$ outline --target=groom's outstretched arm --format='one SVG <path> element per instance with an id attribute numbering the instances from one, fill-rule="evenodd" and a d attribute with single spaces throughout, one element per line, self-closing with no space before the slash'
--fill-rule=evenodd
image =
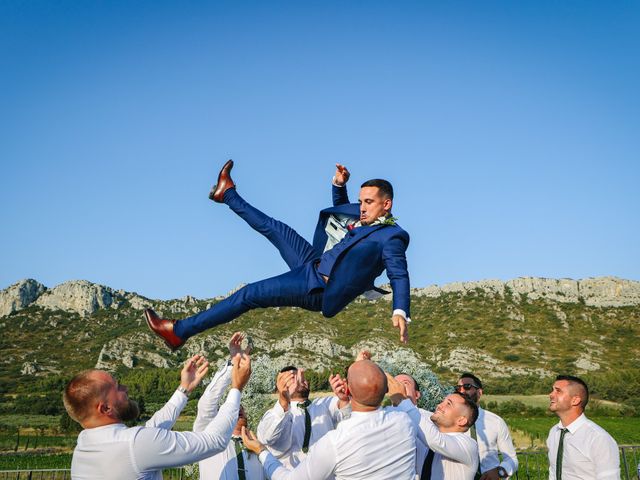
<path id="1" fill-rule="evenodd" d="M 332 192 L 333 202 L 333 206 L 343 205 L 349 203 L 348 195 L 346 185 L 350 177 L 350 173 L 344 165 L 336 164 L 336 171 L 334 175 L 332 184 L 333 184 Z"/>

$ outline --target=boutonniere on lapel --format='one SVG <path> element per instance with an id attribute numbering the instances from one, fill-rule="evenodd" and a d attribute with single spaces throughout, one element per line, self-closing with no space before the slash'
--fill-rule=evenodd
<path id="1" fill-rule="evenodd" d="M 379 218 L 380 224 L 385 225 L 396 225 L 397 219 L 397 217 L 390 216 L 388 217 L 381 217 Z"/>

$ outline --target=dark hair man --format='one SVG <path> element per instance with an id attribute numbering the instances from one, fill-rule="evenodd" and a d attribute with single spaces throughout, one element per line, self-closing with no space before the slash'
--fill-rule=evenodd
<path id="1" fill-rule="evenodd" d="M 63 396 L 64 405 L 71 418 L 79 422 L 84 429 L 79 435 L 72 459 L 71 478 L 117 480 L 134 478 L 162 480 L 162 469 L 190 464 L 220 452 L 227 444 L 238 415 L 241 392 L 249 378 L 251 370 L 249 356 L 237 354 L 232 371 L 232 388 L 225 403 L 216 418 L 201 432 L 175 432 L 171 430 L 177 418 L 187 402 L 188 395 L 200 382 L 208 370 L 208 362 L 199 354 L 187 361 L 181 372 L 180 385 L 167 404 L 161 409 L 143 426 L 127 427 L 123 422 L 137 418 L 138 412 L 137 404 L 129 398 L 127 388 L 119 383 L 107 372 L 99 370 L 88 370 L 76 375 L 66 386 Z"/>
<path id="2" fill-rule="evenodd" d="M 287 467 L 294 468 L 305 458 L 308 451 L 314 448 L 317 442 L 328 432 L 333 430 L 342 419 L 349 415 L 348 401 L 343 401 L 337 396 L 330 396 L 318 398 L 311 402 L 309 398 L 310 392 L 309 382 L 305 379 L 304 370 L 293 366 L 287 366 L 280 371 L 276 381 L 276 386 L 278 393 L 278 399 L 273 407 L 265 412 L 257 428 L 257 437 L 281 463 Z"/>
<path id="3" fill-rule="evenodd" d="M 335 476 L 336 480 L 377 480 L 382 479 L 415 480 L 415 424 L 406 413 L 392 407 L 381 408 L 381 404 L 387 390 L 387 380 L 383 371 L 374 363 L 369 360 L 361 360 L 354 363 L 349 367 L 345 386 L 351 396 L 352 413 L 350 418 L 342 421 L 335 430 L 329 432 L 319 440 L 316 446 L 294 470 L 289 470 L 270 454 L 260 442 L 256 440 L 250 432 L 244 432 L 243 439 L 248 448 L 257 453 L 269 478 L 276 480 L 294 479 L 298 480 L 327 479 Z"/>
<path id="4" fill-rule="evenodd" d="M 519 467 L 516 453 L 510 433 L 505 421 L 501 417 L 478 406 L 478 412 L 478 418 L 473 427 L 469 429 L 469 433 L 478 443 L 480 462 L 479 468 L 480 480 L 496 480 L 513 476 Z M 475 404 L 479 406 L 479 401 L 483 393 L 483 385 L 479 378 L 468 372 L 461 374 L 455 387 L 456 391 L 466 394 Z M 499 459 L 502 454 L 502 461 Z"/>
<path id="5" fill-rule="evenodd" d="M 559 417 L 560 421 L 551 428 L 547 440 L 549 463 L 549 480 L 612 480 L 620 478 L 618 445 L 607 432 L 584 415 L 584 411 L 589 399 L 589 390 L 587 384 L 580 378 L 569 375 L 558 375 L 549 395 L 550 401 L 549 409 Z"/>
<path id="6" fill-rule="evenodd" d="M 230 160 L 223 166 L 210 198 L 216 202 L 226 204 L 253 228 L 267 238 L 278 250 L 291 271 L 278 276 L 247 285 L 207 310 L 179 321 L 162 319 L 151 309 L 145 310 L 145 317 L 151 330 L 164 339 L 166 344 L 174 350 L 182 346 L 188 338 L 210 328 L 231 321 L 251 309 L 279 306 L 296 306 L 312 311 L 321 311 L 325 317 L 333 317 L 358 296 L 374 288 L 374 280 L 386 270 L 393 292 L 392 325 L 400 330 L 400 341 L 408 342 L 407 325 L 410 321 L 409 279 L 405 253 L 409 243 L 409 234 L 398 226 L 391 214 L 393 202 L 393 190 L 389 182 L 377 179 L 364 183 L 360 190 L 358 205 L 349 203 L 346 186 L 350 173 L 343 165 L 338 164 L 333 183 L 333 207 L 321 211 L 313 242 L 309 243 L 289 226 L 268 216 L 249 204 L 240 196 L 230 175 L 234 162 Z"/>
<path id="7" fill-rule="evenodd" d="M 423 479 L 438 480 L 473 480 L 479 464 L 478 449 L 477 443 L 466 433 L 476 421 L 478 416 L 478 409 L 476 405 L 467 395 L 457 392 L 449 395 L 439 404 L 433 413 L 416 407 L 417 399 L 413 388 L 406 389 L 407 385 L 415 386 L 406 380 L 413 379 L 404 373 L 394 378 L 389 376 L 390 389 L 396 389 L 395 383 L 404 387 L 402 394 L 396 394 L 392 399 L 394 404 L 402 399 L 403 395 L 412 400 L 410 409 L 404 409 L 413 419 L 417 416 L 419 424 L 417 435 L 416 473 Z"/>

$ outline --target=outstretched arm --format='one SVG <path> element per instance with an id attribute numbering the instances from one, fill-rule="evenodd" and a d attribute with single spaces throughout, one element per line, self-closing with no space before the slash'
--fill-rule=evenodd
<path id="1" fill-rule="evenodd" d="M 350 173 L 346 167 L 340 164 L 336 164 L 336 171 L 332 183 L 333 187 L 332 188 L 333 206 L 343 205 L 349 203 L 348 195 L 347 191 L 346 184 L 350 176 Z"/>
<path id="2" fill-rule="evenodd" d="M 409 242 L 409 238 L 407 233 L 403 231 L 403 235 L 394 236 L 387 241 L 383 249 L 383 260 L 388 277 L 390 281 L 393 292 L 393 307 L 392 322 L 394 327 L 399 329 L 400 333 L 400 340 L 403 344 L 408 342 L 408 334 L 407 327 L 410 320 L 410 288 L 406 257 L 405 252 Z"/>
<path id="3" fill-rule="evenodd" d="M 204 430 L 217 414 L 219 406 L 219 402 L 228 386 L 231 382 L 231 361 L 237 353 L 241 353 L 241 345 L 244 335 L 240 332 L 235 332 L 230 339 L 229 344 L 230 360 L 223 365 L 220 370 L 216 373 L 211 382 L 207 387 L 198 402 L 197 415 L 193 427 L 193 431 L 199 432 Z"/>
<path id="4" fill-rule="evenodd" d="M 201 355 L 195 355 L 186 362 L 181 372 L 181 380 L 180 385 L 186 394 L 181 391 L 176 391 L 169 401 L 148 420 L 145 425 L 147 427 L 155 427 L 167 429 L 171 429 L 187 402 L 187 395 L 198 386 L 202 379 L 207 373 L 209 364 L 205 357 Z"/>

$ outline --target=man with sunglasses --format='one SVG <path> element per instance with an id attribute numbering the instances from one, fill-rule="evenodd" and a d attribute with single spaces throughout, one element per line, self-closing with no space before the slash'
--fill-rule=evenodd
<path id="1" fill-rule="evenodd" d="M 507 426 L 504 420 L 495 414 L 478 407 L 478 418 L 475 424 L 468 432 L 478 443 L 480 462 L 478 473 L 475 478 L 482 480 L 495 480 L 512 477 L 518 468 L 518 462 L 515 449 Z M 466 394 L 477 406 L 483 393 L 482 382 L 472 373 L 466 372 L 461 374 L 455 388 L 458 392 Z M 500 462 L 499 453 L 503 456 Z"/>

